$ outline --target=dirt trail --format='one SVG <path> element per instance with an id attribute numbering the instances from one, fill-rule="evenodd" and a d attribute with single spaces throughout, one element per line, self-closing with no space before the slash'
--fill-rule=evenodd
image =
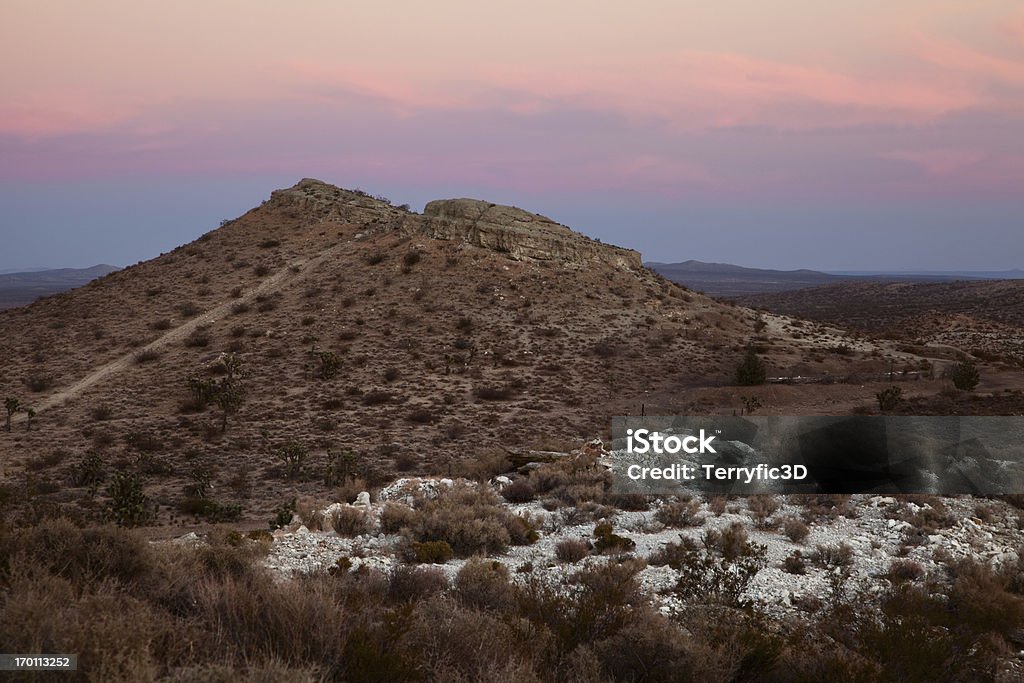
<path id="1" fill-rule="evenodd" d="M 213 322 L 228 315 L 235 304 L 248 301 L 260 295 L 275 291 L 285 282 L 302 276 L 303 271 L 315 267 L 337 253 L 345 245 L 342 243 L 330 248 L 314 257 L 289 263 L 278 272 L 262 281 L 258 286 L 237 299 L 227 301 L 196 316 L 167 332 L 152 342 L 144 346 L 99 367 L 83 378 L 71 385 L 39 402 L 34 408 L 38 414 L 55 407 L 77 396 L 94 385 L 134 364 L 134 357 L 141 352 L 152 350 L 157 351 L 174 342 L 182 340 L 203 324 Z M 15 421 L 20 421 L 26 418 L 21 414 Z"/>

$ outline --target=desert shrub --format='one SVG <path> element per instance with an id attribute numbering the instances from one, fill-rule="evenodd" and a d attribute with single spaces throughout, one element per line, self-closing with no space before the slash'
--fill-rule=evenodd
<path id="1" fill-rule="evenodd" d="M 91 418 L 95 421 L 105 421 L 111 419 L 113 412 L 112 408 L 107 404 L 99 404 L 91 408 L 89 412 Z"/>
<path id="2" fill-rule="evenodd" d="M 384 380 L 388 382 L 392 382 L 398 379 L 402 375 L 399 369 L 394 367 L 390 367 L 385 370 L 383 376 Z"/>
<path id="3" fill-rule="evenodd" d="M 917 580 L 924 575 L 924 569 L 916 561 L 905 559 L 899 559 L 893 561 L 890 565 L 886 575 L 893 583 L 900 583 Z"/>
<path id="4" fill-rule="evenodd" d="M 50 389 L 54 383 L 54 379 L 52 375 L 46 374 L 40 372 L 32 371 L 25 379 L 25 384 L 30 391 L 38 393 Z"/>
<path id="5" fill-rule="evenodd" d="M 490 554 L 503 552 L 509 544 L 526 545 L 536 540 L 537 535 L 527 520 L 512 513 L 499 504 L 493 492 L 482 487 L 456 486 L 435 499 L 422 501 L 418 506 L 417 513 L 410 530 L 414 539 L 421 541 L 446 541 L 457 555 L 465 557 L 481 551 Z"/>
<path id="6" fill-rule="evenodd" d="M 686 544 L 679 545 L 680 555 L 673 564 L 680 574 L 673 592 L 681 599 L 687 602 L 707 602 L 738 606 L 743 604 L 742 594 L 754 577 L 766 564 L 766 550 L 764 546 L 755 546 L 746 541 L 746 533 L 740 534 L 737 530 L 742 530 L 741 525 L 735 524 L 718 537 L 716 546 L 697 547 Z"/>
<path id="7" fill-rule="evenodd" d="M 771 495 L 753 495 L 748 498 L 748 509 L 752 518 L 758 527 L 765 528 L 769 525 L 768 519 L 780 508 L 779 503 L 775 497 Z"/>
<path id="8" fill-rule="evenodd" d="M 378 265 L 384 260 L 385 256 L 382 252 L 370 252 L 363 255 L 364 262 L 368 265 Z"/>
<path id="9" fill-rule="evenodd" d="M 151 327 L 155 330 L 162 331 L 170 329 L 172 325 L 171 320 L 167 318 L 161 318 L 151 323 Z"/>
<path id="10" fill-rule="evenodd" d="M 389 597 L 393 600 L 401 602 L 414 602 L 425 598 L 431 595 L 447 590 L 449 583 L 447 577 L 444 572 L 437 568 L 400 565 L 395 569 L 390 578 L 389 591 Z"/>
<path id="11" fill-rule="evenodd" d="M 191 348 L 204 348 L 208 346 L 211 340 L 209 333 L 205 329 L 198 328 L 185 338 L 184 345 Z"/>
<path id="12" fill-rule="evenodd" d="M 894 410 L 902 401 L 903 395 L 902 388 L 895 386 L 891 386 L 877 393 L 876 396 L 880 410 L 886 412 Z"/>
<path id="13" fill-rule="evenodd" d="M 451 546 L 445 541 L 425 541 L 423 542 L 412 542 L 410 545 L 413 561 L 420 563 L 441 564 L 445 563 L 454 557 L 454 552 Z"/>
<path id="14" fill-rule="evenodd" d="M 596 525 L 594 531 L 594 547 L 599 552 L 623 552 L 631 550 L 635 548 L 635 543 L 632 539 L 615 534 L 613 530 L 613 525 L 609 522 L 603 522 Z"/>
<path id="15" fill-rule="evenodd" d="M 389 534 L 398 533 L 404 528 L 411 528 L 415 521 L 416 517 L 416 511 L 404 504 L 389 501 L 385 503 L 382 509 L 380 519 L 382 531 Z"/>
<path id="16" fill-rule="evenodd" d="M 767 377 L 767 371 L 764 363 L 757 354 L 756 350 L 752 347 L 748 347 L 742 360 L 737 367 L 735 374 L 736 383 L 741 386 L 752 386 L 764 384 Z"/>
<path id="17" fill-rule="evenodd" d="M 458 600 L 466 606 L 482 609 L 503 610 L 512 604 L 514 597 L 513 589 L 509 582 L 509 570 L 503 563 L 493 560 L 472 558 L 457 573 L 454 584 L 454 592 Z"/>
<path id="18" fill-rule="evenodd" d="M 410 268 L 420 262 L 422 255 L 418 250 L 410 250 L 403 256 L 403 264 L 406 269 Z"/>
<path id="19" fill-rule="evenodd" d="M 198 305 L 193 302 L 184 302 L 177 305 L 176 309 L 181 316 L 186 317 L 193 317 L 199 314 L 202 310 Z"/>
<path id="20" fill-rule="evenodd" d="M 783 560 L 783 569 L 788 573 L 798 575 L 802 575 L 806 573 L 807 562 L 799 549 L 794 551 Z"/>
<path id="21" fill-rule="evenodd" d="M 337 508 L 333 513 L 331 523 L 335 532 L 342 536 L 352 537 L 361 535 L 366 533 L 370 530 L 369 519 L 364 509 L 357 507 L 346 507 Z"/>
<path id="22" fill-rule="evenodd" d="M 783 523 L 783 534 L 795 543 L 801 543 L 806 539 L 810 532 L 810 528 L 801 520 L 795 517 L 789 517 Z"/>
<path id="23" fill-rule="evenodd" d="M 970 359 L 966 359 L 951 366 L 948 370 L 948 376 L 958 390 L 971 391 L 976 388 L 980 381 L 980 374 L 975 364 Z"/>
<path id="24" fill-rule="evenodd" d="M 812 556 L 814 563 L 823 568 L 828 569 L 843 568 L 851 566 L 854 561 L 854 552 L 852 547 L 844 542 L 837 545 L 831 544 L 821 544 L 817 545 Z"/>
<path id="25" fill-rule="evenodd" d="M 850 503 L 850 494 L 793 494 L 787 497 L 791 503 L 804 506 L 802 515 L 807 524 L 819 519 L 834 519 L 840 516 L 852 518 L 856 516 L 856 510 Z"/>
<path id="26" fill-rule="evenodd" d="M 274 248 L 280 246 L 280 240 L 273 238 L 268 238 L 263 240 L 259 244 L 260 248 L 268 249 L 269 248 Z"/>
<path id="27" fill-rule="evenodd" d="M 535 499 L 535 492 L 528 478 L 522 477 L 518 477 L 510 484 L 504 487 L 501 491 L 501 495 L 510 503 L 527 503 Z"/>
<path id="28" fill-rule="evenodd" d="M 700 507 L 699 501 L 691 498 L 662 505 L 655 513 L 655 519 L 669 528 L 680 528 L 701 525 L 704 519 L 699 515 Z"/>
<path id="29" fill-rule="evenodd" d="M 263 277 L 270 274 L 271 270 L 267 265 L 263 264 L 259 264 L 253 268 L 254 274 L 258 277 Z"/>
<path id="30" fill-rule="evenodd" d="M 564 539 L 556 544 L 556 558 L 560 561 L 566 563 L 575 563 L 589 555 L 589 547 L 587 543 L 581 539 Z"/>
<path id="31" fill-rule="evenodd" d="M 110 526 L 79 528 L 68 519 L 58 518 L 46 520 L 35 526 L 4 531 L 0 536 L 0 582 L 4 577 L 2 571 L 20 566 L 62 577 L 79 589 L 109 579 L 128 584 L 136 581 L 150 570 L 154 561 L 150 545 L 135 532 Z"/>
<path id="32" fill-rule="evenodd" d="M 240 315 L 246 313 L 250 310 L 250 305 L 243 301 L 232 303 L 231 308 L 231 314 L 236 315 Z"/>
<path id="33" fill-rule="evenodd" d="M 728 501 L 727 496 L 723 495 L 712 495 L 707 497 L 707 502 L 709 511 L 716 516 L 720 516 L 725 513 Z"/>

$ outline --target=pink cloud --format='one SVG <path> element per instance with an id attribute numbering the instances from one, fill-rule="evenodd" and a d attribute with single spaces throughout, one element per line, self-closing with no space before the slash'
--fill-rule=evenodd
<path id="1" fill-rule="evenodd" d="M 956 72 L 963 76 L 973 76 L 1015 85 L 1024 84 L 1024 59 L 1015 59 L 992 55 L 953 41 L 939 39 L 920 35 L 915 40 L 916 53 L 921 59 L 950 71 Z"/>
<path id="2" fill-rule="evenodd" d="M 135 108 L 126 104 L 98 98 L 94 95 L 80 92 L 37 93 L 13 102 L 0 104 L 0 134 L 34 139 L 81 133 L 92 133 L 108 130 L 131 119 L 136 113 Z"/>

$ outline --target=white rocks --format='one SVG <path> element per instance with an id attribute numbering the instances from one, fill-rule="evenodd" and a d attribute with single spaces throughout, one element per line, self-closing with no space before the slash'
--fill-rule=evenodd
<path id="1" fill-rule="evenodd" d="M 358 494 L 356 499 L 354 503 L 355 506 L 369 506 L 371 503 L 370 499 L 370 495 L 367 491 L 363 491 Z"/>

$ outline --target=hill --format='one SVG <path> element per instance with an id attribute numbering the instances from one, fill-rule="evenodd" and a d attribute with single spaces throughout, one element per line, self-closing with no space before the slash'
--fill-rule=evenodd
<path id="1" fill-rule="evenodd" d="M 10 308 L 25 305 L 40 298 L 69 290 L 83 285 L 119 269 L 113 266 L 102 264 L 82 269 L 54 269 L 38 271 L 8 273 L 0 274 L 0 309 Z"/>
<path id="2" fill-rule="evenodd" d="M 648 267 L 670 280 L 713 296 L 732 297 L 813 287 L 849 279 L 849 276 L 833 275 L 806 269 L 788 271 L 750 268 L 729 264 L 704 262 L 692 260 L 679 263 L 667 263 L 649 262 Z"/>
<path id="3" fill-rule="evenodd" d="M 183 499 L 208 485 L 223 504 L 238 505 L 258 520 L 294 495 L 323 491 L 356 469 L 366 482 L 385 481 L 397 471 L 449 473 L 524 449 L 555 450 L 604 434 L 614 413 L 696 410 L 719 412 L 740 404 L 734 391 L 704 396 L 729 383 L 747 344 L 754 340 L 772 372 L 847 373 L 913 357 L 846 336 L 837 330 L 753 313 L 683 289 L 642 266 L 639 253 L 597 242 L 537 214 L 471 199 L 431 201 L 421 215 L 367 195 L 308 179 L 271 195 L 261 206 L 173 251 L 23 308 L 0 312 L 0 352 L 5 361 L 0 396 L 17 398 L 37 412 L 30 425 L 20 416 L 13 433 L 0 433 L 5 497 L 66 505 L 90 515 L 104 506 L 90 493 L 120 470 L 139 472 L 161 508 L 160 522 L 183 525 Z M 204 399 L 202 385 L 223 378 L 222 353 L 235 354 L 245 398 L 222 431 L 223 413 Z M 842 403 L 801 395 L 795 408 L 780 392 L 777 410 L 844 410 Z"/>

